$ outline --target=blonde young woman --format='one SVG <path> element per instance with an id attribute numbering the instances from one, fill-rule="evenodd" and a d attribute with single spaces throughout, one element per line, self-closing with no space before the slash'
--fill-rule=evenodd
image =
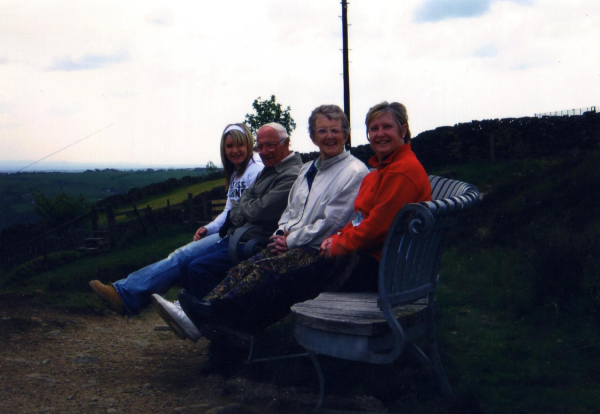
<path id="1" fill-rule="evenodd" d="M 103 300 L 109 303 L 112 309 L 122 315 L 133 315 L 149 304 L 152 293 L 163 293 L 179 282 L 185 274 L 188 265 L 205 249 L 218 242 L 221 238 L 218 233 L 220 228 L 225 222 L 228 211 L 231 207 L 232 201 L 238 200 L 242 194 L 255 180 L 258 174 L 263 168 L 263 164 L 254 161 L 253 138 L 250 131 L 244 123 L 229 124 L 223 131 L 221 139 L 221 158 L 225 171 L 228 194 L 226 206 L 223 212 L 212 222 L 198 229 L 195 234 L 192 242 L 176 250 L 163 260 L 145 267 L 112 284 L 105 285 L 97 280 L 92 280 L 89 284 L 93 291 Z"/>

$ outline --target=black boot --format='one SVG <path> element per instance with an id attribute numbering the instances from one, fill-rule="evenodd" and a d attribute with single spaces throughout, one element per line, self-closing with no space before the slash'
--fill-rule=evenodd
<path id="1" fill-rule="evenodd" d="M 213 320 L 213 315 L 211 303 L 207 301 L 199 300 L 186 290 L 184 289 L 179 292 L 178 298 L 182 308 L 186 314 L 192 321 L 197 326 L 203 325 L 209 323 Z"/>

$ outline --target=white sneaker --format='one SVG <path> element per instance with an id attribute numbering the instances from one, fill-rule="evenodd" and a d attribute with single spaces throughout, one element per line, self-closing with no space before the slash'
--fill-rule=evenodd
<path id="1" fill-rule="evenodd" d="M 172 303 L 164 299 L 159 295 L 153 294 L 151 299 L 153 303 L 154 308 L 169 326 L 175 334 L 177 336 L 182 339 L 189 339 L 194 342 L 198 341 L 199 338 L 203 336 L 191 320 L 187 316 L 178 302 Z"/>

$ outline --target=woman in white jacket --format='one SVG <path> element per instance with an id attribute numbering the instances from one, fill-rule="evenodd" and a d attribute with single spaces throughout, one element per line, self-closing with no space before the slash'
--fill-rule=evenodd
<path id="1" fill-rule="evenodd" d="M 333 261 L 324 259 L 319 253 L 320 246 L 324 239 L 350 221 L 353 214 L 353 203 L 363 178 L 369 172 L 365 165 L 344 149 L 350 133 L 349 122 L 342 110 L 337 105 L 322 105 L 314 110 L 309 119 L 309 134 L 314 144 L 319 147 L 320 157 L 304 165 L 289 194 L 288 205 L 279 222 L 279 227 L 268 248 L 230 270 L 227 277 L 203 300 L 194 297 L 194 292 L 184 291 L 179 296 L 182 307 L 188 316 L 201 327 L 205 317 L 216 318 L 226 324 L 249 330 L 259 330 L 284 316 L 292 304 L 314 297 L 331 283 L 325 276 Z M 186 322 L 165 318 L 172 327 L 181 331 Z"/>
<path id="2" fill-rule="evenodd" d="M 145 267 L 112 284 L 105 285 L 97 280 L 92 280 L 89 284 L 93 291 L 116 311 L 121 314 L 130 316 L 139 312 L 142 308 L 150 303 L 151 295 L 155 293 L 164 293 L 174 285 L 184 276 L 188 265 L 202 251 L 220 240 L 219 230 L 225 221 L 227 212 L 231 207 L 231 202 L 239 199 L 244 190 L 252 184 L 263 167 L 262 163 L 257 163 L 253 158 L 253 138 L 248 127 L 242 123 L 228 125 L 223 131 L 221 139 L 221 157 L 225 172 L 228 195 L 225 209 L 214 221 L 198 229 L 195 234 L 192 242 L 176 250 L 165 259 Z"/>

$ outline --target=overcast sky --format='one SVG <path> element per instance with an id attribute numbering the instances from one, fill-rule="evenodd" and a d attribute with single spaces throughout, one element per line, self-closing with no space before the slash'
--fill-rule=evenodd
<path id="1" fill-rule="evenodd" d="M 289 106 L 298 128 L 292 133 L 293 148 L 303 152 L 315 150 L 307 134 L 307 118 L 314 107 L 328 102 L 343 106 L 341 5 L 339 0 L 125 1 L 0 0 L 0 170 L 18 160 L 23 166 L 64 149 L 25 171 L 44 168 L 51 161 L 90 163 L 100 168 L 118 165 L 160 166 L 204 166 L 209 159 L 220 165 L 218 143 L 225 124 L 243 121 L 254 99 L 274 95 L 285 106 Z M 350 78 L 353 145 L 366 144 L 364 118 L 369 107 L 383 100 L 403 102 L 408 107 L 412 135 L 441 126 L 484 119 L 531 116 L 535 113 L 600 105 L 600 0 L 351 0 L 349 7 Z"/>

